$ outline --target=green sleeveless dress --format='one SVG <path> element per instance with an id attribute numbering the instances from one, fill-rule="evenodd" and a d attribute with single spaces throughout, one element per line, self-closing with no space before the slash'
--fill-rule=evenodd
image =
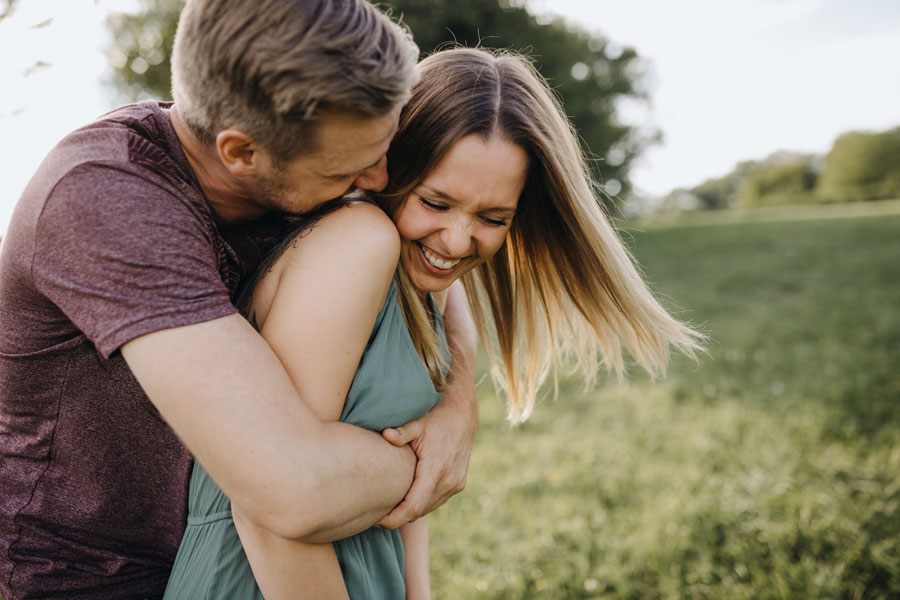
<path id="1" fill-rule="evenodd" d="M 397 297 L 396 283 L 392 283 L 386 299 L 376 321 L 348 394 L 340 420 L 377 431 L 402 424 L 421 416 L 439 402 L 441 395 L 435 389 L 409 335 Z M 190 479 L 188 524 L 176 558 L 164 598 L 192 600 L 256 600 L 262 598 L 233 523 L 229 500 L 196 461 Z M 348 538 L 333 543 L 351 600 L 393 600 L 405 598 L 403 546 L 398 531 L 374 527 Z M 441 315 L 429 297 L 439 339 L 447 345 Z"/>

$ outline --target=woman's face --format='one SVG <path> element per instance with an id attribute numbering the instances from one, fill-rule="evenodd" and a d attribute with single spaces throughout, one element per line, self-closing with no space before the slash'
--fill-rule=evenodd
<path id="1" fill-rule="evenodd" d="M 474 134 L 462 138 L 453 145 L 445 156 L 402 203 L 393 217 L 401 237 L 401 257 L 413 284 L 419 291 L 436 292 L 444 290 L 461 275 L 490 258 L 504 244 L 527 176 L 528 158 L 523 149 L 498 136 L 486 140 Z"/>

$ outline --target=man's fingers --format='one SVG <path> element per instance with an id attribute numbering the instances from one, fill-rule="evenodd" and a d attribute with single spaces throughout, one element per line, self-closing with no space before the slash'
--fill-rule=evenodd
<path id="1" fill-rule="evenodd" d="M 449 498 L 463 490 L 466 482 L 464 478 L 451 481 L 444 480 L 438 481 L 438 474 L 434 473 L 417 473 L 414 483 L 401 503 L 396 507 L 376 525 L 388 529 L 396 529 L 429 513 L 446 502 Z"/>
<path id="2" fill-rule="evenodd" d="M 386 529 L 397 529 L 407 524 L 415 519 L 415 518 L 410 511 L 410 506 L 404 501 L 397 506 L 390 513 L 377 523 L 377 525 Z"/>
<path id="3" fill-rule="evenodd" d="M 417 519 L 427 513 L 427 512 L 420 503 L 424 500 L 419 498 L 422 494 L 417 494 L 411 488 L 405 499 L 398 505 L 385 517 L 377 524 L 387 529 L 396 529 L 404 525 Z"/>
<path id="4" fill-rule="evenodd" d="M 442 479 L 445 472 L 444 467 L 430 468 L 429 462 L 420 460 L 418 464 L 415 479 L 404 500 L 391 511 L 378 525 L 390 529 L 394 529 L 413 521 L 430 512 L 442 504 L 451 496 L 456 493 L 456 490 L 447 489 L 447 482 Z"/>
<path id="5" fill-rule="evenodd" d="M 421 420 L 417 419 L 409 422 L 400 427 L 384 429 L 382 432 L 383 437 L 392 444 L 396 446 L 403 446 L 419 438 L 422 433 L 422 425 Z"/>
<path id="6" fill-rule="evenodd" d="M 382 434 L 385 439 L 396 446 L 408 444 L 415 452 L 418 459 L 414 481 L 404 500 L 378 524 L 384 528 L 395 529 L 424 515 L 441 505 L 465 487 L 468 463 L 474 429 L 471 419 L 458 418 L 459 409 L 447 404 L 447 396 L 441 404 L 423 417 L 398 427 L 384 430 Z M 469 390 L 474 397 L 474 389 Z"/>

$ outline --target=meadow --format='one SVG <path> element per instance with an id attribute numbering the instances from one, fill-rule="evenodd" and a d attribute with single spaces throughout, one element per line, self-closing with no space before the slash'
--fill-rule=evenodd
<path id="1" fill-rule="evenodd" d="M 564 378 L 557 401 L 545 398 L 525 425 L 510 428 L 488 381 L 480 385 L 481 419 L 466 490 L 431 516 L 431 572 L 435 599 L 612 598 L 900 598 L 900 301 L 900 216 L 897 203 L 872 204 L 854 210 L 805 207 L 758 219 L 763 213 L 646 225 L 624 232 L 646 275 L 665 302 L 684 319 L 701 326 L 712 338 L 708 354 L 697 363 L 676 358 L 667 379 L 651 383 L 634 367 L 626 384 L 607 378 L 596 390 L 585 392 L 577 379 Z"/>

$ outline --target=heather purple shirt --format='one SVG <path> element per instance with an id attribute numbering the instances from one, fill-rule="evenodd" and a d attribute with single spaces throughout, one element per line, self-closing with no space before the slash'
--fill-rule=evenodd
<path id="1" fill-rule="evenodd" d="M 48 155 L 22 195 L 3 242 L 0 269 L 0 591 L 7 600 L 41 597 L 109 599 L 161 596 L 185 526 L 190 455 L 150 403 L 117 350 L 128 340 L 149 332 L 219 318 L 236 312 L 231 301 L 241 281 L 286 230 L 279 214 L 246 224 L 226 225 L 217 222 L 182 151 L 168 115 L 169 104 L 143 103 L 122 107 L 66 137 Z"/>

